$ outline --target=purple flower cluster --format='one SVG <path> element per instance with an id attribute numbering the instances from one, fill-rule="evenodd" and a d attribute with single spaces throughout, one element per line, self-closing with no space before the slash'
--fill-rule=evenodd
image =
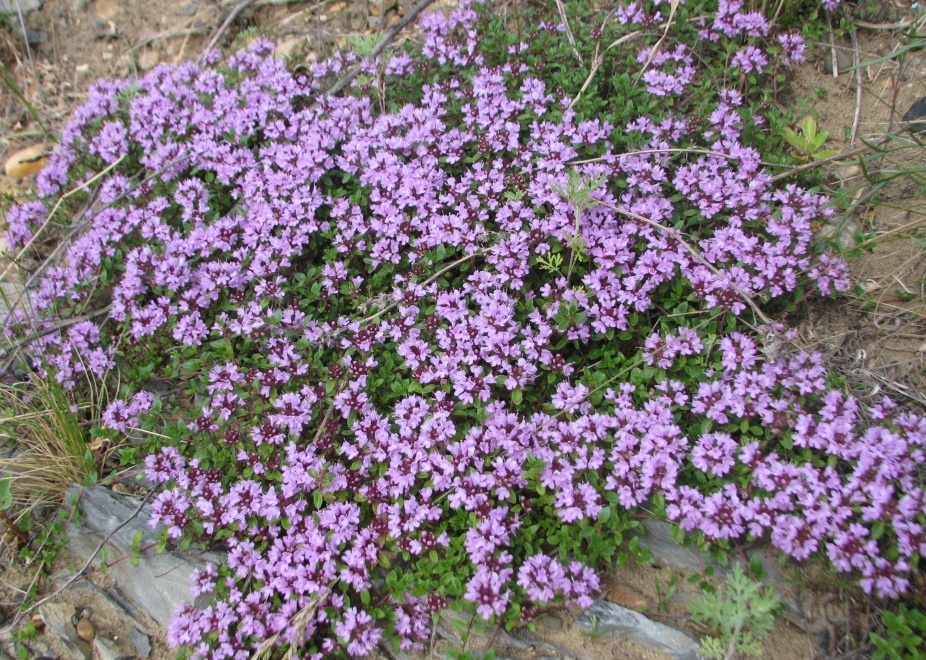
<path id="1" fill-rule="evenodd" d="M 402 56 L 386 64 L 386 85 L 421 75 L 420 100 L 386 111 L 362 93 L 333 98 L 320 91 L 349 61 L 343 57 L 317 64 L 309 76 L 293 75 L 262 42 L 222 62 L 157 68 L 137 83 L 98 83 L 38 180 L 40 200 L 15 208 L 8 217 L 8 241 L 25 245 L 69 182 L 127 159 L 102 180 L 86 229 L 68 248 L 65 264 L 47 272 L 34 299 L 42 335 L 29 348 L 64 385 L 143 359 L 164 379 L 186 372 L 197 403 L 174 411 L 177 440 L 146 457 L 148 478 L 166 486 L 154 501 L 152 521 L 170 537 L 223 544 L 228 562 L 194 576 L 196 593 L 214 595 L 213 604 L 180 610 L 169 631 L 171 645 L 189 647 L 196 657 L 247 658 L 264 639 L 300 646 L 307 657 L 362 656 L 392 638 L 406 651 L 423 648 L 434 613 L 456 598 L 486 622 L 560 601 L 587 607 L 600 584 L 593 568 L 574 558 L 587 532 L 643 505 L 660 511 L 687 532 L 718 544 L 761 538 L 798 560 L 819 554 L 881 596 L 903 593 L 925 544 L 926 496 L 913 477 L 926 445 L 926 421 L 885 403 L 870 410 L 828 386 L 819 356 L 799 353 L 773 361 L 745 333 L 716 330 L 759 304 L 811 285 L 824 295 L 849 284 L 844 263 L 814 252 L 813 225 L 827 218 L 826 199 L 794 184 L 777 186 L 746 137 L 764 123 L 737 86 L 716 90 L 702 115 L 641 116 L 621 127 L 583 117 L 524 60 L 531 46 L 514 46 L 510 61 L 492 66 L 480 50 L 479 12 L 468 1 L 449 14 L 428 15 L 420 60 Z M 705 36 L 737 48 L 733 65 L 751 74 L 803 57 L 803 43 L 793 34 L 778 40 L 779 54 L 760 49 L 768 21 L 724 0 Z M 699 79 L 690 47 L 681 43 L 653 55 L 641 83 L 651 96 L 683 96 Z M 115 432 L 157 421 L 152 397 L 141 391 L 109 406 L 102 419 Z M 669 4 L 632 2 L 616 13 L 622 26 L 658 24 Z M 604 180 L 582 214 L 565 191 L 576 180 Z M 56 330 L 60 317 L 106 305 L 108 317 Z"/>

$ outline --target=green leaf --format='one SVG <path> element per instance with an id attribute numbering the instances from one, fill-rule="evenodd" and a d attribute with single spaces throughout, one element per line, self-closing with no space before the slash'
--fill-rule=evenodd
<path id="1" fill-rule="evenodd" d="M 0 510 L 7 510 L 13 505 L 13 499 L 11 491 L 11 478 L 8 476 L 4 476 L 0 481 Z"/>

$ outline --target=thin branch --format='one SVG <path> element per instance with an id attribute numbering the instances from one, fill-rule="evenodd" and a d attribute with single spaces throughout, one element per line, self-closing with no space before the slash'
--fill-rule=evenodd
<path id="1" fill-rule="evenodd" d="M 17 619 L 30 613 L 46 602 L 53 600 L 66 589 L 76 582 L 84 578 L 87 571 L 100 552 L 113 537 L 117 533 L 136 517 L 155 494 L 158 488 L 149 492 L 130 516 L 110 532 L 98 545 L 79 571 L 71 578 L 49 596 L 37 602 L 19 614 Z"/>
<path id="2" fill-rule="evenodd" d="M 570 109 L 578 102 L 581 96 L 591 84 L 598 70 L 604 61 L 604 57 L 610 49 L 635 37 L 643 34 L 643 31 L 634 31 L 618 39 L 606 48 L 604 52 L 599 54 L 597 44 L 595 54 L 593 59 L 590 73 L 582 86 L 572 101 L 569 106 Z"/>
<path id="3" fill-rule="evenodd" d="M 584 61 L 577 48 L 577 42 L 571 30 L 565 7 L 562 0 L 555 0 L 556 6 L 564 27 L 567 38 L 572 48 L 574 54 L 577 58 L 580 64 L 584 66 Z"/>
<path id="4" fill-rule="evenodd" d="M 672 236 L 691 254 L 693 258 L 711 271 L 714 275 L 723 278 L 723 274 L 712 264 L 703 257 L 698 250 L 686 241 L 683 234 L 679 231 L 661 224 L 646 217 L 606 202 L 598 202 L 603 206 Z M 731 281 L 729 285 L 752 310 L 756 317 L 767 325 L 771 326 L 772 322 L 761 310 L 752 299 L 735 284 Z"/>
<path id="5" fill-rule="evenodd" d="M 198 63 L 202 63 L 206 55 L 215 48 L 218 43 L 239 15 L 251 4 L 252 0 L 240 0 L 234 7 L 213 36 L 209 43 L 198 59 Z"/>
<path id="6" fill-rule="evenodd" d="M 854 28 L 850 33 L 853 44 L 853 66 L 856 76 L 856 99 L 855 112 L 850 137 L 850 146 L 854 146 L 857 137 L 860 122 L 863 90 L 863 79 L 860 64 L 860 48 L 857 34 Z"/>
<path id="7" fill-rule="evenodd" d="M 478 253 L 465 256 L 451 263 L 424 281 L 420 286 L 425 287 L 432 283 L 442 275 L 450 270 L 463 263 L 476 257 Z M 360 323 L 364 325 L 374 320 L 384 314 L 398 305 L 398 301 L 394 301 L 374 314 L 360 321 Z"/>
<path id="8" fill-rule="evenodd" d="M 24 346 L 30 342 L 34 341 L 54 332 L 81 322 L 90 320 L 108 313 L 112 309 L 112 305 L 107 305 L 106 307 L 84 314 L 52 323 L 43 328 L 21 338 L 9 341 L 7 346 L 0 351 L 0 355 L 7 355 L 12 351 L 16 350 Z M 1 373 L 5 373 L 9 366 L 8 364 L 6 367 Z"/>
<path id="9" fill-rule="evenodd" d="M 364 63 L 374 60 L 381 55 L 398 34 L 408 25 L 425 9 L 436 0 L 420 0 L 402 19 L 390 28 L 368 58 L 363 62 L 355 66 L 349 71 L 331 87 L 327 90 L 326 95 L 332 96 L 340 92 L 347 87 L 350 83 L 361 71 Z"/>
<path id="10" fill-rule="evenodd" d="M 854 156 L 869 150 L 869 146 L 861 146 L 847 152 L 837 154 L 833 156 L 809 162 L 794 168 L 786 172 L 776 175 L 771 178 L 772 183 L 789 177 L 806 170 L 815 168 L 825 164 L 831 162 Z M 883 140 L 877 144 L 883 144 Z"/>
<path id="11" fill-rule="evenodd" d="M 914 21 L 901 21 L 894 23 L 881 23 L 879 24 L 867 22 L 857 18 L 853 18 L 853 22 L 856 26 L 874 30 L 904 30 L 910 27 L 914 24 Z"/>
<path id="12" fill-rule="evenodd" d="M 32 274 L 25 284 L 25 288 L 29 289 L 40 275 L 54 260 L 64 248 L 72 237 L 86 226 L 86 221 L 81 222 L 81 218 L 89 209 L 89 205 L 77 217 L 78 221 L 64 239 L 60 241 L 54 250 Z M 112 207 L 133 192 L 140 186 L 157 177 L 171 168 L 182 163 L 190 157 L 190 153 L 185 153 L 164 165 L 144 178 L 138 185 L 121 193 L 109 203 L 99 210 L 104 210 Z"/>
<path id="13" fill-rule="evenodd" d="M 64 194 L 59 198 L 55 205 L 49 213 L 46 219 L 28 242 L 17 254 L 12 260 L 12 263 L 6 267 L 0 275 L 0 280 L 4 279 L 11 269 L 20 260 L 36 241 L 38 237 L 50 223 L 56 212 L 64 200 L 76 194 L 107 174 L 124 160 L 126 156 L 122 156 L 90 179 Z"/>
<path id="14" fill-rule="evenodd" d="M 667 36 L 672 24 L 675 15 L 681 0 L 670 0 L 670 12 L 665 25 L 665 29 L 661 37 L 653 47 L 642 67 L 634 79 L 634 83 L 638 82 L 655 57 Z"/>
<path id="15" fill-rule="evenodd" d="M 832 69 L 832 75 L 835 80 L 840 74 L 838 62 L 835 37 L 831 22 L 828 14 L 827 18 L 828 22 L 830 53 Z"/>

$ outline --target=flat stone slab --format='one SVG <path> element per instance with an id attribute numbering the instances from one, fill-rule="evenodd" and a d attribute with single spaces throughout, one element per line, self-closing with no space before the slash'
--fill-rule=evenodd
<path id="1" fill-rule="evenodd" d="M 156 553 L 157 532 L 148 525 L 151 514 L 150 504 L 146 504 L 136 513 L 141 500 L 131 496 L 116 494 L 101 486 L 82 488 L 74 486 L 67 492 L 70 500 L 79 499 L 78 505 L 83 513 L 78 525 L 68 530 L 69 551 L 79 557 L 89 558 L 103 540 L 112 534 L 106 545 L 108 566 L 106 573 L 113 580 L 120 594 L 165 629 L 174 613 L 183 604 L 192 602 L 190 576 L 193 570 L 204 568 L 206 563 L 222 564 L 223 558 L 216 553 L 172 552 Z M 140 548 L 152 547 L 138 554 L 135 567 L 130 559 Z M 97 555 L 94 560 L 94 566 L 99 567 L 101 558 Z M 135 546 L 135 537 L 140 532 L 141 541 Z"/>
<path id="2" fill-rule="evenodd" d="M 603 600 L 597 600 L 592 607 L 587 610 L 577 619 L 575 626 L 582 631 L 595 635 L 614 633 L 627 636 L 638 644 L 666 654 L 678 660 L 699 660 L 699 644 L 687 635 L 675 629 L 652 620 L 637 612 Z"/>

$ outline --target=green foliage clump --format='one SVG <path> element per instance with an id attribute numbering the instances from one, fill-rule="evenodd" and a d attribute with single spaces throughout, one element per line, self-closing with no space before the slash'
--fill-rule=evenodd
<path id="1" fill-rule="evenodd" d="M 720 660 L 731 658 L 739 654 L 757 657 L 761 655 L 761 640 L 768 637 L 774 625 L 775 614 L 781 605 L 780 597 L 770 588 L 763 588 L 751 578 L 736 564 L 728 578 L 727 586 L 721 591 L 692 601 L 690 607 L 693 617 L 698 621 L 710 626 L 719 632 L 718 637 L 707 637 L 702 642 L 702 651 L 708 658 Z"/>

